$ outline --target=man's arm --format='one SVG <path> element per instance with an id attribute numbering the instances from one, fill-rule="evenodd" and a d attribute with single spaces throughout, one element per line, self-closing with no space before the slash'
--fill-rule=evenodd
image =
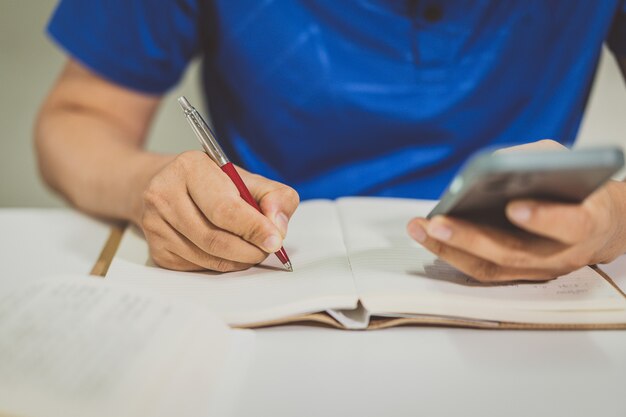
<path id="1" fill-rule="evenodd" d="M 100 216 L 130 220 L 138 223 L 141 191 L 154 173 L 170 161 L 172 156 L 149 154 L 140 150 L 145 138 L 160 98 L 136 93 L 110 83 L 73 61 L 69 61 L 42 107 L 35 128 L 35 137 L 40 171 L 45 181 L 81 210 Z"/>
<path id="2" fill-rule="evenodd" d="M 143 228 L 155 263 L 168 268 L 188 270 L 209 269 L 223 271 L 242 269 L 262 261 L 268 254 L 279 249 L 286 232 L 288 220 L 298 205 L 298 194 L 289 187 L 240 170 L 241 175 L 263 211 L 264 216 L 242 200 L 236 188 L 224 173 L 203 152 L 193 151 L 177 155 L 162 155 L 143 151 L 142 147 L 160 99 L 129 90 L 109 82 L 74 61 L 69 61 L 42 107 L 35 127 L 35 138 L 40 170 L 46 182 L 81 210 L 100 216 L 130 220 Z"/>

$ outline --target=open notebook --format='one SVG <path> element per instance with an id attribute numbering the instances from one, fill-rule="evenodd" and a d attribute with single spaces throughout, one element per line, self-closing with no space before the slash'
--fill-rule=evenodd
<path id="1" fill-rule="evenodd" d="M 446 325 L 486 328 L 626 328 L 626 298 L 607 279 L 588 267 L 546 283 L 520 283 L 504 285 L 485 285 L 477 282 L 438 259 L 409 238 L 405 231 L 406 222 L 414 216 L 428 214 L 434 202 L 397 199 L 369 198 L 344 198 L 335 201 L 315 200 L 302 203 L 290 223 L 288 236 L 284 245 L 294 265 L 294 273 L 285 272 L 273 255 L 260 265 L 246 271 L 226 274 L 211 273 L 182 273 L 159 268 L 150 261 L 146 242 L 136 228 L 127 229 L 107 274 L 107 279 L 196 302 L 214 311 L 232 326 L 252 327 L 307 320 L 322 322 L 336 327 L 355 329 L 378 328 L 404 324 Z"/>

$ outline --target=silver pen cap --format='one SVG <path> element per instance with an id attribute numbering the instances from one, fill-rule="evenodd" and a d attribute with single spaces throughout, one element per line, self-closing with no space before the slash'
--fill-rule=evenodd
<path id="1" fill-rule="evenodd" d="M 229 160 L 219 144 L 215 135 L 208 125 L 199 113 L 189 102 L 184 96 L 178 97 L 178 102 L 183 110 L 187 120 L 192 128 L 204 150 L 220 167 L 228 163 Z"/>

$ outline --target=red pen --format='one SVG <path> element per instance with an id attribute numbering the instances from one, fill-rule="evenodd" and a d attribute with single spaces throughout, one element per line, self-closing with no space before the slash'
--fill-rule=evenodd
<path id="1" fill-rule="evenodd" d="M 199 113 L 188 101 L 183 95 L 177 99 L 188 121 L 206 153 L 228 176 L 235 185 L 239 192 L 241 197 L 249 204 L 261 212 L 259 205 L 253 197 L 232 163 L 225 154 L 218 142 L 216 136 Z M 287 270 L 292 272 L 293 268 L 291 263 L 284 248 L 282 246 L 275 254 Z"/>

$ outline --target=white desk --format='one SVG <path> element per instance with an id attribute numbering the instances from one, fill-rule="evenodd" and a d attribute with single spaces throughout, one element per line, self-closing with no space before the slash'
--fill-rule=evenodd
<path id="1" fill-rule="evenodd" d="M 579 416 L 626 417 L 626 332 L 606 331 L 539 332 L 535 331 L 486 331 L 434 328 L 401 328 L 370 332 L 347 332 L 299 327 L 257 330 L 256 355 L 244 386 L 242 399 L 237 415 L 304 416 Z"/>
<path id="2" fill-rule="evenodd" d="M 236 415 L 291 416 L 511 416 L 626 417 L 626 331 L 494 331 L 414 327 L 365 332 L 353 332 L 302 326 L 291 326 L 257 330 L 256 355 L 251 366 Z M 626 289 L 626 255 L 603 268 L 622 289 Z"/>
<path id="3" fill-rule="evenodd" d="M 110 229 L 109 225 L 74 211 L 65 209 L 11 209 L 1 208 L 0 216 L 0 290 L 21 281 L 39 278 L 47 274 L 88 274 L 108 237 Z"/>
<path id="4" fill-rule="evenodd" d="M 450 416 L 583 416 L 626 417 L 626 331 L 578 331 L 556 332 L 524 331 L 483 331 L 458 329 L 409 327 L 367 332 L 353 332 L 301 326 L 287 326 L 256 331 L 256 352 L 236 408 L 237 416 Z M 62 273 L 87 273 L 96 259 L 108 233 L 107 225 L 70 211 L 56 210 L 4 210 L 0 211 L 0 254 L 0 290 L 11 280 L 37 277 L 45 272 Z M 626 288 L 626 256 L 606 268 L 622 288 Z"/>

